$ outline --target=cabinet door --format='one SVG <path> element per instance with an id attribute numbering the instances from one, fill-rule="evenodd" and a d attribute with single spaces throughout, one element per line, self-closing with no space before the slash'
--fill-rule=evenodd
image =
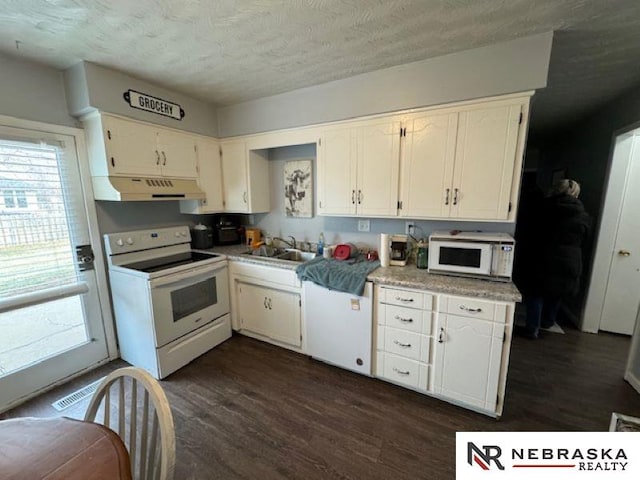
<path id="1" fill-rule="evenodd" d="M 195 137 L 189 135 L 162 129 L 158 129 L 158 148 L 161 157 L 162 175 L 167 177 L 190 178 L 198 178 L 197 164 L 196 147 Z"/>
<path id="2" fill-rule="evenodd" d="M 350 128 L 323 131 L 319 141 L 317 154 L 318 162 L 317 170 L 318 174 L 318 214 L 323 215 L 356 215 L 356 185 L 357 151 L 355 131 Z"/>
<path id="3" fill-rule="evenodd" d="M 448 217 L 452 198 L 452 185 L 458 113 L 438 115 L 433 114 L 414 119 L 407 125 L 407 133 L 401 168 L 402 175 L 401 182 L 401 192 L 402 208 L 399 215 L 406 217 L 424 217 L 435 218 Z"/>
<path id="4" fill-rule="evenodd" d="M 157 130 L 144 124 L 103 115 L 103 127 L 105 131 L 106 147 L 110 174 L 120 176 L 161 176 L 161 157 L 157 147 Z"/>
<path id="5" fill-rule="evenodd" d="M 454 315 L 440 314 L 434 337 L 434 393 L 490 411 L 494 411 L 496 407 L 505 325 L 501 323 Z"/>
<path id="6" fill-rule="evenodd" d="M 400 122 L 393 122 L 385 121 L 362 127 L 358 130 L 357 173 L 356 211 L 359 216 L 397 216 L 400 139 Z"/>
<path id="7" fill-rule="evenodd" d="M 521 104 L 488 106 L 459 113 L 459 122 L 453 185 L 453 196 L 450 216 L 459 218 L 507 220 L 509 212 L 509 203 L 514 169 L 521 109 Z"/>
<path id="8" fill-rule="evenodd" d="M 279 290 L 267 289 L 267 303 L 269 330 L 268 336 L 273 339 L 290 345 L 299 347 L 301 344 L 301 313 L 300 294 Z"/>
<path id="9" fill-rule="evenodd" d="M 218 142 L 212 139 L 202 138 L 196 138 L 199 177 L 198 180 L 199 187 L 205 192 L 206 198 L 203 200 L 184 200 L 180 202 L 180 209 L 182 213 L 199 214 L 214 213 L 224 211 L 223 199 L 222 174 L 220 152 Z"/>
<path id="10" fill-rule="evenodd" d="M 237 142 L 235 143 L 226 143 L 222 145 L 222 162 L 223 180 L 224 202 L 226 211 L 231 212 L 248 213 L 247 169 L 247 154 L 245 142 Z"/>
<path id="11" fill-rule="evenodd" d="M 240 328 L 265 336 L 270 336 L 270 319 L 267 302 L 268 294 L 268 289 L 254 285 L 242 282 L 237 282 L 237 288 L 239 319 Z"/>
<path id="12" fill-rule="evenodd" d="M 238 308 L 240 312 L 240 328 L 298 348 L 301 344 L 301 317 L 300 294 L 263 287 L 241 282 L 238 285 Z"/>

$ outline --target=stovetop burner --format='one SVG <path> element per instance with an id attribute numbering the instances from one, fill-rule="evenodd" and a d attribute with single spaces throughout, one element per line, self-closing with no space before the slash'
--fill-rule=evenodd
<path id="1" fill-rule="evenodd" d="M 191 251 L 187 251 L 173 255 L 155 258 L 127 264 L 122 266 L 126 268 L 147 273 L 157 272 L 175 267 L 212 259 L 220 256 L 221 255 L 211 253 L 209 254 Z"/>

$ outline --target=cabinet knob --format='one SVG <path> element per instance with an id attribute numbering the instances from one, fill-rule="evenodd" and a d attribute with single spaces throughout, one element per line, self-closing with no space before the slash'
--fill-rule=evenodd
<path id="1" fill-rule="evenodd" d="M 361 190 L 358 190 L 358 204 L 361 204 L 362 203 L 363 195 Z"/>
<path id="2" fill-rule="evenodd" d="M 442 327 L 441 326 L 438 338 L 438 342 L 440 343 L 444 343 L 444 328 Z"/>
<path id="3" fill-rule="evenodd" d="M 621 256 L 627 257 L 631 255 L 631 252 L 630 252 L 626 250 L 621 250 L 617 253 Z"/>
<path id="4" fill-rule="evenodd" d="M 395 319 L 405 323 L 412 323 L 413 321 L 413 319 L 411 318 L 406 318 L 400 317 L 398 314 L 397 316 L 396 314 Z"/>
<path id="5" fill-rule="evenodd" d="M 449 205 L 450 189 L 451 188 L 447 188 L 446 190 L 445 201 L 445 205 Z"/>
<path id="6" fill-rule="evenodd" d="M 165 166 L 167 162 L 166 156 L 164 151 L 162 151 L 163 162 L 162 165 Z"/>
<path id="7" fill-rule="evenodd" d="M 469 308 L 464 305 L 460 305 L 459 308 L 460 309 L 467 312 L 472 313 L 480 313 L 482 312 L 482 308 Z"/>
<path id="8" fill-rule="evenodd" d="M 356 191 L 354 190 L 352 190 L 352 194 L 351 198 L 352 200 L 352 204 L 355 204 L 355 195 Z"/>
<path id="9" fill-rule="evenodd" d="M 399 374 L 400 375 L 410 375 L 410 373 L 409 371 L 399 370 L 398 368 L 394 367 L 393 366 L 393 371 Z"/>
<path id="10" fill-rule="evenodd" d="M 407 343 L 403 343 L 397 340 L 394 340 L 394 344 L 395 344 L 403 348 L 411 348 L 411 344 Z"/>
<path id="11" fill-rule="evenodd" d="M 458 188 L 455 188 L 454 191 L 453 205 L 457 205 L 458 201 L 458 195 L 459 191 Z"/>
<path id="12" fill-rule="evenodd" d="M 394 298 L 398 301 L 410 303 L 414 301 L 412 298 L 408 298 L 396 297 Z"/>
<path id="13" fill-rule="evenodd" d="M 160 165 L 160 155 L 158 150 L 155 150 L 156 156 L 157 158 L 156 165 Z"/>

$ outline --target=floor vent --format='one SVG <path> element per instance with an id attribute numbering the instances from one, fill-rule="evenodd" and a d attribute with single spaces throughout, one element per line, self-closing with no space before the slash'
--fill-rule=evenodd
<path id="1" fill-rule="evenodd" d="M 81 401 L 85 398 L 91 396 L 96 390 L 98 386 L 102 381 L 105 378 L 103 377 L 92 383 L 89 384 L 78 390 L 58 400 L 51 404 L 57 411 L 61 411 Z"/>

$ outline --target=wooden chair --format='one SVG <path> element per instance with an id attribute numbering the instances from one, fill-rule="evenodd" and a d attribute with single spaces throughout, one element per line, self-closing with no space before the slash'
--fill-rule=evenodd
<path id="1" fill-rule="evenodd" d="M 155 479 L 172 480 L 174 476 L 175 458 L 175 433 L 172 415 L 165 393 L 157 380 L 144 370 L 134 367 L 126 367 L 114 371 L 105 377 L 94 393 L 83 420 L 101 423 L 117 432 L 127 447 L 131 461 L 132 477 L 139 480 Z M 97 419 L 102 412 L 102 423 Z"/>

